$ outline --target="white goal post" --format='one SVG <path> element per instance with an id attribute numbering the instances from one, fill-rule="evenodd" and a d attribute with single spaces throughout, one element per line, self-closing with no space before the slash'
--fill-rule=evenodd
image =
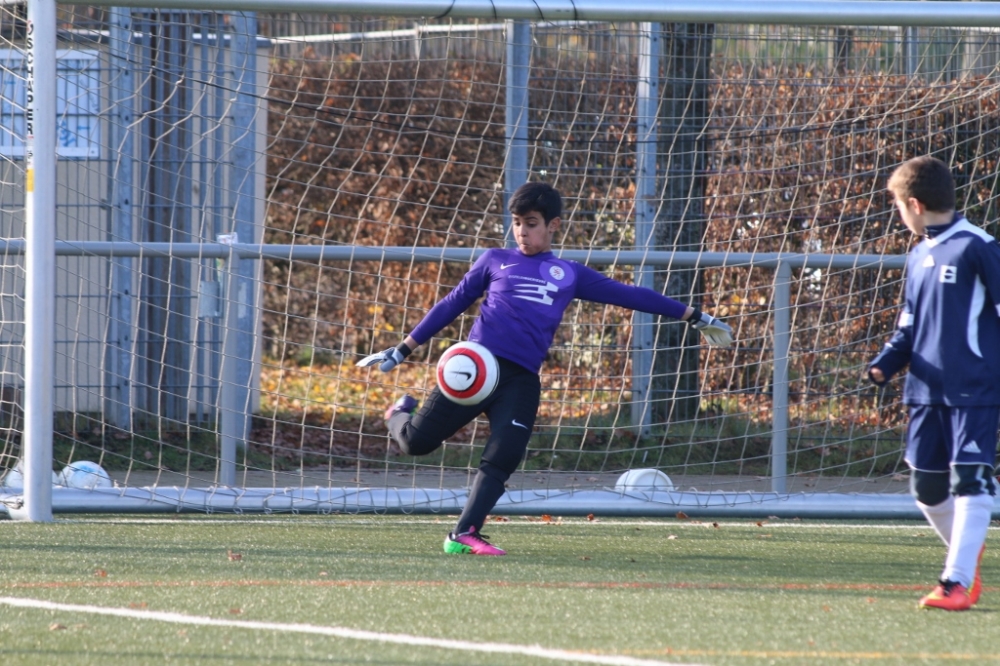
<path id="1" fill-rule="evenodd" d="M 1000 232 L 1000 2 L 682 2 L 578 0 L 302 1 L 223 0 L 91 3 L 0 4 L 0 173 L 7 219 L 0 227 L 0 509 L 23 521 L 50 522 L 54 512 L 460 512 L 484 441 L 485 422 L 477 421 L 428 459 L 407 458 L 388 440 L 380 412 L 403 391 L 426 395 L 438 352 L 468 331 L 465 315 L 398 371 L 384 375 L 354 369 L 355 358 L 396 343 L 484 250 L 508 242 L 507 196 L 526 179 L 548 179 L 565 195 L 567 215 L 556 253 L 712 311 L 733 324 L 738 342 L 734 351 L 709 350 L 675 323 L 592 304 L 571 307 L 543 371 L 543 406 L 528 454 L 496 514 L 796 517 L 920 517 L 907 492 L 908 471 L 901 457 L 905 417 L 897 386 L 879 392 L 863 381 L 863 367 L 892 332 L 909 240 L 883 190 L 887 173 L 916 153 L 938 154 L 956 170 L 961 205 L 974 223 Z M 100 462 L 111 480 L 79 488 L 55 473 L 80 459 Z M 629 482 L 627 471 L 656 469 L 659 485 Z"/>

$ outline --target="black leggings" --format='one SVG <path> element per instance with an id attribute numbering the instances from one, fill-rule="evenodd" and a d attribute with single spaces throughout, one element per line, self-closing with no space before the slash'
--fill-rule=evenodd
<path id="1" fill-rule="evenodd" d="M 425 455 L 438 449 L 444 441 L 481 414 L 486 413 L 490 424 L 490 434 L 483 453 L 480 468 L 503 483 L 516 470 L 524 455 L 531 435 L 540 400 L 540 380 L 538 375 L 506 359 L 498 358 L 499 376 L 497 388 L 485 401 L 476 405 L 460 405 L 449 400 L 435 387 L 427 400 L 411 418 L 400 412 L 389 420 L 389 430 L 405 454 L 417 456 Z"/>

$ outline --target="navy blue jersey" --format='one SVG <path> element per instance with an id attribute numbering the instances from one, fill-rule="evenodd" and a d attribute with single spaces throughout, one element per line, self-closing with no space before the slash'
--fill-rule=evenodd
<path id="1" fill-rule="evenodd" d="M 906 270 L 905 301 L 894 335 L 872 364 L 890 378 L 909 364 L 904 391 L 904 403 L 912 405 L 982 406 L 1000 405 L 1000 246 L 992 236 L 958 216 L 958 220 L 940 230 L 927 229 L 931 233 L 909 253 Z"/>
<path id="2" fill-rule="evenodd" d="M 490 249 L 479 258 L 455 289 L 433 307 L 409 335 L 421 345 L 485 295 L 479 314 L 468 336 L 469 340 L 482 344 L 496 355 L 514 362 L 534 372 L 539 371 L 566 309 L 574 298 L 621 306 L 631 309 L 681 319 L 687 306 L 650 289 L 621 283 L 579 263 L 560 259 L 550 252 L 528 256 L 515 249 Z"/>

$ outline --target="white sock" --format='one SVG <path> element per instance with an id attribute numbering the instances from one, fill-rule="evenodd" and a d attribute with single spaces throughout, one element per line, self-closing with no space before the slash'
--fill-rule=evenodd
<path id="1" fill-rule="evenodd" d="M 971 587 L 975 574 L 979 553 L 986 539 L 995 498 L 987 494 L 978 495 L 957 497 L 954 501 L 955 507 L 952 535 L 942 579 L 959 582 L 967 588 Z"/>
<path id="2" fill-rule="evenodd" d="M 955 513 L 955 500 L 950 494 L 947 499 L 935 505 L 927 505 L 917 501 L 917 505 L 924 515 L 929 523 L 947 547 L 950 545 L 953 528 L 953 524 Z"/>

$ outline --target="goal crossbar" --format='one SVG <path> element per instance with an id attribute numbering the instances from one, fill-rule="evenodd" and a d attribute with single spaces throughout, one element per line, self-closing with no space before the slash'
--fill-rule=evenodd
<path id="1" fill-rule="evenodd" d="M 600 0 L 285 0 L 279 5 L 282 12 L 324 13 L 409 18 L 485 19 L 490 20 L 508 19 L 538 21 L 589 21 L 747 23 L 782 23 L 798 25 L 864 25 L 954 27 L 997 27 L 1000 23 L 1000 2 L 899 1 L 891 2 L 832 0 L 806 3 L 788 0 L 780 0 L 764 3 L 747 3 L 740 0 L 689 1 L 664 3 L 660 0 L 633 0 L 627 3 L 616 3 Z M 160 0 L 156 6 L 169 9 L 270 12 L 280 8 L 268 0 Z M 95 2 L 79 0 L 67 4 L 106 6 L 145 7 L 150 4 L 145 0 L 110 0 Z"/>

